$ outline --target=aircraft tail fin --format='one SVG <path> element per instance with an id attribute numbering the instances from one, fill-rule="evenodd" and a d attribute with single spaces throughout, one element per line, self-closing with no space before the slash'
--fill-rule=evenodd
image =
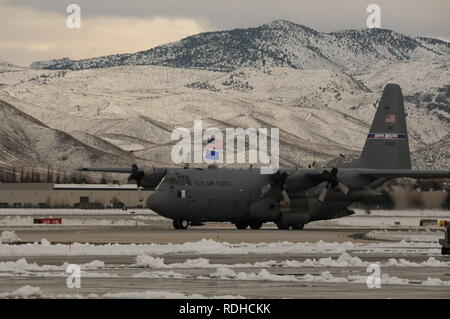
<path id="1" fill-rule="evenodd" d="M 360 158 L 354 162 L 348 164 L 347 167 L 361 167 L 379 169 L 411 169 L 410 151 L 407 132 L 406 117 L 402 92 L 400 86 L 396 84 L 387 84 L 385 87 L 363 149 Z"/>

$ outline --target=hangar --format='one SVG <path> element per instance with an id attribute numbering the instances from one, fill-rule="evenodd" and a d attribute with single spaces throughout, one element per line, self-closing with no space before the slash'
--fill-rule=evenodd
<path id="1" fill-rule="evenodd" d="M 5 183 L 0 185 L 0 207 L 7 208 L 29 208 L 33 207 L 42 208 L 75 208 L 98 209 L 110 207 L 112 208 L 133 207 L 145 206 L 145 201 L 140 201 L 141 198 L 146 199 L 153 191 L 143 190 L 139 193 L 135 184 L 64 184 L 42 183 Z"/>

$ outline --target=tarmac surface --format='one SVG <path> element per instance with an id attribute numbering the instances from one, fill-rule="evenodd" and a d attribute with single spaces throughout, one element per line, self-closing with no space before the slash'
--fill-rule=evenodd
<path id="1" fill-rule="evenodd" d="M 164 258 L 164 264 L 162 268 L 137 265 L 136 255 L 55 255 L 36 249 L 36 254 L 0 254 L 0 293 L 10 293 L 26 285 L 40 288 L 42 294 L 37 297 L 122 297 L 129 293 L 136 293 L 134 297 L 146 297 L 145 292 L 151 292 L 165 296 L 169 293 L 180 293 L 187 296 L 198 294 L 206 297 L 225 296 L 252 298 L 450 298 L 450 257 L 440 255 L 439 247 L 417 242 L 417 251 L 408 246 L 398 250 L 398 241 L 392 243 L 396 249 L 390 249 L 390 241 L 366 240 L 363 235 L 370 229 L 356 228 L 329 229 L 279 230 L 269 224 L 261 230 L 237 230 L 230 224 L 209 224 L 184 230 L 173 230 L 168 220 L 156 220 L 140 226 L 38 226 L 0 226 L 0 232 L 13 229 L 22 242 L 10 246 L 24 246 L 32 242 L 39 242 L 44 238 L 54 244 L 70 245 L 75 242 L 102 245 L 118 243 L 135 247 L 131 244 L 181 244 L 187 242 L 196 242 L 206 239 L 238 245 L 242 243 L 276 243 L 289 242 L 298 245 L 316 243 L 318 248 L 314 252 L 286 253 L 234 253 L 230 254 L 216 253 L 180 253 L 152 254 L 154 258 Z M 367 262 L 381 264 L 381 275 L 390 278 L 378 288 L 369 288 L 364 279 L 371 274 L 366 266 L 350 265 L 340 267 L 328 265 L 326 261 L 311 267 L 306 261 L 325 259 L 337 260 L 343 253 L 339 251 L 320 250 L 321 243 L 353 243 L 362 245 L 358 250 L 348 248 L 345 253 Z M 102 261 L 105 265 L 97 269 L 88 269 L 81 277 L 81 288 L 68 289 L 66 282 L 68 276 L 62 268 L 57 270 L 39 269 L 42 265 L 85 264 L 96 260 Z M 1 269 L 8 262 L 15 262 L 25 257 L 27 264 L 37 263 L 37 269 L 23 270 Z M 393 259 L 404 259 L 415 265 L 384 266 Z M 285 261 L 305 263 L 301 266 L 280 266 Z M 382 249 L 365 251 L 364 245 L 372 247 L 378 243 Z M 219 263 L 220 267 L 203 267 L 205 258 L 210 265 Z M 438 264 L 428 265 L 424 263 L 431 257 Z M 281 264 L 267 266 L 268 260 Z M 189 266 L 189 260 L 197 261 Z M 226 268 L 223 273 L 217 268 Z M 226 275 L 231 270 L 235 275 Z M 169 266 L 174 263 L 183 266 Z M 358 277 L 359 281 L 352 280 Z"/>

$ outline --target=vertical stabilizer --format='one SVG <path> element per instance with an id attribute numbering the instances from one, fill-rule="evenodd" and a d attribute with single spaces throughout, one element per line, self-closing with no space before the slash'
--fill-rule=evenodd
<path id="1" fill-rule="evenodd" d="M 384 90 L 380 101 L 363 149 L 360 158 L 356 161 L 345 166 L 348 167 L 362 167 L 380 169 L 411 169 L 410 152 L 407 132 L 406 119 L 402 92 L 400 86 L 396 84 L 387 84 Z"/>

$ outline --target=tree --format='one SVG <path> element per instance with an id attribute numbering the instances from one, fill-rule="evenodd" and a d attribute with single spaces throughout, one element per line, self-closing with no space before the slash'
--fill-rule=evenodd
<path id="1" fill-rule="evenodd" d="M 53 179 L 50 164 L 47 168 L 47 177 L 46 182 L 48 183 L 52 183 L 53 181 Z"/>
<path id="2" fill-rule="evenodd" d="M 16 177 L 16 168 L 14 165 L 12 169 L 11 179 L 11 183 L 15 183 L 17 182 Z"/>
<path id="3" fill-rule="evenodd" d="M 60 184 L 60 169 L 58 169 L 56 180 L 56 184 Z"/>

